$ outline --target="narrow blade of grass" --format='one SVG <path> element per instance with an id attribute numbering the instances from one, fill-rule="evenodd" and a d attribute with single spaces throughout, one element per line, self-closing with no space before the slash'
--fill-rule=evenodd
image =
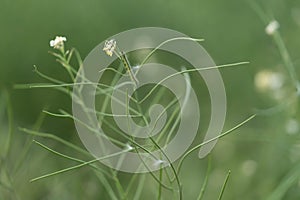
<path id="1" fill-rule="evenodd" d="M 226 177 L 221 190 L 218 200 L 221 200 L 223 196 L 224 192 L 228 182 L 230 174 L 231 174 L 231 171 L 229 170 Z"/>

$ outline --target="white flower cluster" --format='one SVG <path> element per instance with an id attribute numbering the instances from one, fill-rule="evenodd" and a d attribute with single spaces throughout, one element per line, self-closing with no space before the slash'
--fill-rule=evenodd
<path id="1" fill-rule="evenodd" d="M 271 21 L 267 26 L 266 25 L 265 31 L 268 35 L 272 35 L 276 32 L 275 31 L 279 29 L 280 25 L 276 20 Z"/>
<path id="2" fill-rule="evenodd" d="M 263 70 L 256 74 L 255 79 L 255 84 L 258 90 L 262 91 L 271 90 L 276 90 L 280 89 L 283 85 L 284 81 L 284 78 L 282 74 L 278 72 L 275 72 L 267 70 Z"/>
<path id="3" fill-rule="evenodd" d="M 112 56 L 116 48 L 116 41 L 114 39 L 110 39 L 112 40 L 109 40 L 105 42 L 103 50 L 107 55 Z"/>
<path id="4" fill-rule="evenodd" d="M 255 79 L 254 81 L 256 88 L 259 92 L 265 93 L 269 95 L 276 100 L 280 100 L 286 96 L 286 92 L 287 92 L 284 87 L 285 79 L 284 75 L 282 73 L 269 70 L 262 70 L 255 75 Z"/>
<path id="5" fill-rule="evenodd" d="M 288 135 L 289 134 L 295 134 L 299 132 L 300 128 L 299 122 L 295 119 L 290 119 L 286 122 L 285 129 Z"/>
<path id="6" fill-rule="evenodd" d="M 55 49 L 59 49 L 63 47 L 64 43 L 65 42 L 67 41 L 66 37 L 60 36 L 56 36 L 55 39 L 50 41 L 50 46 L 54 48 Z"/>

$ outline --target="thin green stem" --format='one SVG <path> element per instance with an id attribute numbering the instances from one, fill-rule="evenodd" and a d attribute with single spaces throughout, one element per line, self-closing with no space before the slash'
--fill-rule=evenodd
<path id="1" fill-rule="evenodd" d="M 64 82 L 61 81 L 48 76 L 39 71 L 37 66 L 36 65 L 32 66 L 34 67 L 34 72 L 38 74 L 38 75 L 46 80 L 50 81 L 51 82 L 59 84 L 63 84 Z"/>
<path id="2" fill-rule="evenodd" d="M 223 196 L 224 192 L 228 182 L 230 174 L 231 174 L 231 171 L 229 170 L 225 179 L 220 193 L 219 196 L 218 200 L 221 200 Z"/>
<path id="3" fill-rule="evenodd" d="M 227 131 L 219 135 L 204 142 L 198 145 L 197 145 L 188 151 L 184 154 L 179 162 L 177 170 L 178 175 L 179 174 L 182 164 L 185 158 L 194 151 L 203 146 L 209 143 L 225 136 L 229 134 L 235 130 L 239 128 L 251 120 L 255 117 L 256 117 L 256 114 L 255 114 L 253 115 L 252 115 L 245 120 L 240 123 L 234 127 Z"/>
<path id="4" fill-rule="evenodd" d="M 158 186 L 158 196 L 157 200 L 161 200 L 162 196 L 162 187 L 160 183 Z M 159 181 L 162 182 L 164 181 L 162 181 L 163 175 L 163 170 L 161 167 L 159 170 Z"/>
<path id="5" fill-rule="evenodd" d="M 40 132 L 31 130 L 24 128 L 19 128 L 20 131 L 27 133 L 31 135 L 47 138 L 49 138 L 61 143 L 77 151 L 82 154 L 90 156 L 90 153 L 83 149 L 67 141 L 60 138 L 55 135 L 47 133 Z"/>
<path id="6" fill-rule="evenodd" d="M 30 182 L 33 182 L 46 178 L 63 173 L 73 170 L 78 169 L 85 166 L 89 165 L 98 161 L 114 157 L 122 154 L 128 152 L 128 150 L 124 150 L 122 151 L 105 156 L 88 161 L 71 167 L 56 171 L 52 173 L 46 174 L 30 180 Z"/>
<path id="7" fill-rule="evenodd" d="M 125 68 L 129 75 L 131 80 L 134 82 L 135 86 L 136 88 L 138 84 L 138 81 L 134 73 L 133 74 L 132 68 L 126 54 L 123 52 L 121 52 L 121 60 Z"/>
<path id="8" fill-rule="evenodd" d="M 210 175 L 211 167 L 211 155 L 209 155 L 208 158 L 208 163 L 207 170 L 203 184 L 201 188 L 201 190 L 197 199 L 198 200 L 202 200 L 204 195 L 204 193 L 207 187 L 209 175 Z"/>
<path id="9" fill-rule="evenodd" d="M 141 157 L 138 151 L 136 150 L 137 155 L 141 158 L 140 159 L 150 174 L 154 179 L 156 181 L 164 188 L 168 190 L 173 191 L 173 188 L 170 187 L 166 185 L 162 182 L 160 182 L 159 177 L 158 179 L 155 175 L 150 169 Z"/>
<path id="10" fill-rule="evenodd" d="M 200 42 L 200 41 L 204 41 L 204 39 L 199 39 L 187 37 L 175 37 L 177 38 L 173 38 L 166 40 L 161 43 L 150 52 L 141 63 L 139 68 L 137 70 L 135 74 L 136 75 L 137 75 L 139 71 L 147 61 L 153 54 L 156 51 L 161 47 L 166 44 L 173 41 L 180 40 L 190 40 Z"/>
<path id="11" fill-rule="evenodd" d="M 211 70 L 220 68 L 231 67 L 240 65 L 249 64 L 249 62 L 240 62 L 236 63 L 233 63 L 221 65 L 209 67 L 198 68 L 194 69 L 190 69 L 179 71 L 168 76 L 163 79 L 157 83 L 145 97 L 141 100 L 138 102 L 140 103 L 144 102 L 153 92 L 157 87 L 167 80 L 173 77 L 181 74 L 188 73 L 192 72 L 199 71 Z"/>
<path id="12" fill-rule="evenodd" d="M 84 163 L 87 162 L 80 159 L 75 158 L 61 153 L 54 150 L 39 142 L 35 140 L 33 140 L 33 142 L 46 150 L 56 155 L 72 161 L 75 161 L 79 163 Z M 98 170 L 109 177 L 109 174 L 102 169 L 95 166 L 96 165 L 89 164 L 91 167 L 97 170 Z"/>
<path id="13" fill-rule="evenodd" d="M 167 160 L 168 160 L 168 162 L 173 172 L 178 186 L 179 192 L 179 199 L 182 200 L 182 187 L 180 182 L 179 177 L 176 171 L 174 166 L 171 161 L 166 154 L 161 148 L 155 141 L 152 137 L 149 137 L 150 139 L 157 148 L 159 148 L 159 149 Z"/>
<path id="14" fill-rule="evenodd" d="M 103 174 L 98 172 L 99 171 L 96 171 L 96 175 L 106 190 L 108 194 L 109 195 L 111 200 L 119 200 L 119 199 L 116 195 L 112 187 L 108 181 Z"/>
<path id="15" fill-rule="evenodd" d="M 7 91 L 8 90 L 4 90 L 3 92 L 5 97 L 6 97 L 7 112 L 8 124 L 8 136 L 6 142 L 4 154 L 4 158 L 8 158 L 7 157 L 11 149 L 12 145 L 12 141 L 14 129 L 13 122 L 13 117 L 12 106 L 10 96 Z"/>
<path id="16" fill-rule="evenodd" d="M 274 35 L 273 33 L 273 38 L 277 46 L 283 61 L 289 74 L 295 87 L 297 92 L 299 93 L 300 91 L 300 84 L 298 80 L 297 73 L 295 69 L 295 67 L 291 59 L 287 49 L 283 40 L 279 32 L 280 31 L 275 31 Z"/>
<path id="17" fill-rule="evenodd" d="M 247 2 L 257 14 L 262 21 L 266 24 L 266 23 L 270 23 L 269 22 L 268 18 L 263 10 L 258 4 L 257 2 L 252 0 L 248 0 Z"/>
<path id="18" fill-rule="evenodd" d="M 30 148 L 32 144 L 32 138 L 35 137 L 31 135 L 29 138 L 28 136 L 24 145 L 23 144 L 23 148 L 22 152 L 19 157 L 18 162 L 17 160 L 14 166 L 13 173 L 13 174 L 17 172 L 20 168 L 24 162 L 24 161 L 28 155 Z M 46 115 L 44 114 L 46 113 L 40 113 L 32 128 L 33 130 L 37 131 L 39 130 L 41 126 L 44 121 Z M 44 107 L 47 108 L 47 107 L 48 106 Z"/>
<path id="19" fill-rule="evenodd" d="M 133 200 L 139 200 L 141 199 L 140 195 L 141 197 L 143 186 L 144 188 L 145 179 L 145 175 L 141 175 L 141 178 L 139 179 L 139 183 L 138 183 L 136 191 L 135 189 L 135 194 Z"/>
<path id="20" fill-rule="evenodd" d="M 52 116 L 57 117 L 68 118 L 71 116 L 68 114 L 63 114 L 55 113 L 45 110 L 41 111 L 44 112 L 44 113 L 49 115 Z M 127 115 L 120 115 L 116 114 L 106 113 L 95 111 L 96 113 L 97 114 L 105 116 L 114 117 L 127 117 Z M 133 118 L 137 117 L 141 117 L 141 115 L 130 115 L 128 116 Z"/>

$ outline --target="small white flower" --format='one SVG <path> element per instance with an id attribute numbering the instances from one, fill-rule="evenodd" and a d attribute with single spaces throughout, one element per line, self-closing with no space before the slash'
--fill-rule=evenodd
<path id="1" fill-rule="evenodd" d="M 112 40 L 109 40 L 105 42 L 103 50 L 107 55 L 112 56 L 114 51 L 116 47 L 116 41 L 114 39 L 110 39 Z"/>
<path id="2" fill-rule="evenodd" d="M 252 160 L 247 160 L 243 162 L 241 168 L 242 171 L 244 175 L 249 176 L 253 175 L 255 172 L 257 168 L 257 164 L 258 165 L 256 161 Z"/>
<path id="3" fill-rule="evenodd" d="M 285 127 L 287 134 L 295 134 L 299 132 L 300 128 L 298 121 L 295 119 L 289 119 L 286 123 Z"/>
<path id="4" fill-rule="evenodd" d="M 261 71 L 255 75 L 255 84 L 258 90 L 262 91 L 271 90 L 275 91 L 280 89 L 283 86 L 284 82 L 284 78 L 282 74 L 280 73 L 267 70 L 262 70 L 264 71 Z"/>
<path id="5" fill-rule="evenodd" d="M 271 21 L 267 26 L 266 25 L 265 32 L 269 35 L 273 35 L 276 30 L 279 30 L 277 29 L 281 26 L 280 25 L 276 20 Z"/>
<path id="6" fill-rule="evenodd" d="M 67 41 L 66 37 L 58 36 L 56 36 L 55 39 L 50 41 L 50 46 L 54 48 L 54 49 L 58 49 L 62 47 L 63 47 L 64 43 L 65 42 Z"/>

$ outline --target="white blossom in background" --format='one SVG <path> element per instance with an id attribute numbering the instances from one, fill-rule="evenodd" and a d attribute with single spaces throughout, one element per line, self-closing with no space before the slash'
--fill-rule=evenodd
<path id="1" fill-rule="evenodd" d="M 271 21 L 267 26 L 266 25 L 265 32 L 269 35 L 273 35 L 276 30 L 279 30 L 277 29 L 281 26 L 280 25 L 276 20 Z"/>
<path id="2" fill-rule="evenodd" d="M 258 165 L 256 161 L 252 160 L 247 160 L 243 162 L 241 168 L 242 171 L 245 176 L 249 176 L 253 175 L 256 172 L 257 166 Z"/>
<path id="3" fill-rule="evenodd" d="M 64 43 L 65 42 L 67 41 L 66 37 L 60 36 L 56 36 L 55 39 L 50 41 L 50 46 L 54 48 L 55 49 L 59 49 L 63 47 Z"/>
<path id="4" fill-rule="evenodd" d="M 285 127 L 285 129 L 287 133 L 288 134 L 292 134 L 290 135 L 298 133 L 300 129 L 299 122 L 295 119 L 290 119 L 286 122 Z"/>
<path id="5" fill-rule="evenodd" d="M 280 73 L 267 70 L 262 70 L 255 75 L 255 84 L 256 88 L 260 91 L 273 90 L 278 90 L 283 86 L 284 82 L 284 76 Z"/>
<path id="6" fill-rule="evenodd" d="M 286 95 L 286 90 L 284 90 L 284 84 L 285 78 L 283 74 L 281 73 L 268 70 L 262 70 L 255 75 L 255 78 L 254 83 L 257 91 L 268 94 L 269 95 L 276 100 L 280 100 L 284 98 Z"/>
<path id="7" fill-rule="evenodd" d="M 107 55 L 112 56 L 116 48 L 116 41 L 114 39 L 110 39 L 112 40 L 109 40 L 105 42 L 103 50 Z"/>

